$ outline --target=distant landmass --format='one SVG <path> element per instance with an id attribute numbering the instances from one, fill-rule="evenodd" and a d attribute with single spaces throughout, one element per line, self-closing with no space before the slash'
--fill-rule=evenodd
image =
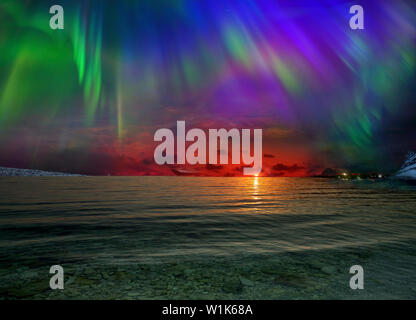
<path id="1" fill-rule="evenodd" d="M 350 179 L 371 178 L 384 178 L 389 177 L 382 174 L 373 172 L 367 173 L 350 173 L 348 169 L 332 168 L 325 168 L 321 174 L 315 176 L 315 177 L 334 178 L 346 178 Z M 84 176 L 79 174 L 73 174 L 58 172 L 47 171 L 31 169 L 23 169 L 4 167 L 0 167 L 0 176 Z M 402 166 L 398 172 L 390 177 L 394 179 L 407 180 L 416 180 L 416 153 L 412 152 L 409 152 Z M 189 175 L 194 176 L 198 175 L 198 171 L 180 168 L 171 168 L 174 173 L 179 176 L 187 176 Z"/>
<path id="2" fill-rule="evenodd" d="M 0 176 L 82 176 L 77 174 L 72 174 L 57 172 L 53 172 L 40 170 L 26 169 L 21 169 L 4 167 L 0 167 Z"/>
<path id="3" fill-rule="evenodd" d="M 338 176 L 342 174 L 342 172 L 345 172 L 345 170 L 331 168 L 327 168 L 318 176 L 325 177 L 334 177 Z"/>

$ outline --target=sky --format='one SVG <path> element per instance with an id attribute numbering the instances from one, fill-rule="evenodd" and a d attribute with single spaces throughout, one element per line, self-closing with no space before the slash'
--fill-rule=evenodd
<path id="1" fill-rule="evenodd" d="M 364 9 L 365 30 L 351 30 L 349 26 L 351 1 L 203 0 L 117 1 L 59 1 L 64 9 L 64 30 L 51 30 L 49 9 L 56 1 L 2 0 L 0 4 L 0 166 L 38 169 L 97 175 L 174 175 L 178 166 L 158 166 L 152 157 L 158 142 L 153 141 L 154 133 L 161 128 L 171 128 L 175 133 L 176 121 L 185 119 L 187 128 L 253 128 L 263 128 L 263 176 L 307 176 L 319 174 L 328 167 L 360 172 L 367 171 L 393 172 L 398 169 L 408 151 L 416 150 L 415 72 L 416 68 L 416 4 L 412 1 L 359 1 Z M 187 165 L 185 169 L 204 176 L 241 176 L 243 165 Z"/>

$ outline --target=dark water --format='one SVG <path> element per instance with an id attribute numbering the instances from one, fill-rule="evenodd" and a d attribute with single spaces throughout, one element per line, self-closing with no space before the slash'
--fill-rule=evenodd
<path id="1" fill-rule="evenodd" d="M 143 177 L 28 177 L 26 178 L 0 178 L 0 298 L 104 298 L 108 299 L 141 298 L 234 298 L 238 299 L 347 298 L 416 298 L 416 193 L 414 187 L 395 186 L 390 183 L 363 181 L 355 182 L 305 178 L 233 178 Z M 49 267 L 54 264 L 62 265 L 66 273 L 66 289 L 60 292 L 49 290 Z M 365 269 L 365 290 L 349 289 L 349 268 L 357 263 Z"/>

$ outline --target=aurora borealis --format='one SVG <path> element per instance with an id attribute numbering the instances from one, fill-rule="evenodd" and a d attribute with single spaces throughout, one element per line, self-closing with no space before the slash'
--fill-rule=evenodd
<path id="1" fill-rule="evenodd" d="M 406 152 L 416 147 L 415 108 L 416 34 L 416 4 L 411 1 L 359 1 L 365 11 L 365 30 L 350 30 L 349 25 L 351 1 L 290 1 L 252 0 L 200 1 L 190 0 L 128 1 L 59 1 L 65 10 L 65 30 L 50 30 L 49 25 L 51 1 L 1 0 L 0 5 L 0 165 L 102 175 L 173 175 L 171 168 L 157 166 L 153 160 L 153 134 L 159 128 L 173 128 L 178 120 L 184 120 L 193 128 L 263 128 L 263 174 L 272 176 L 313 175 L 327 167 L 389 171 L 397 169 Z M 240 175 L 240 167 L 208 165 L 197 169 L 204 175 Z"/>

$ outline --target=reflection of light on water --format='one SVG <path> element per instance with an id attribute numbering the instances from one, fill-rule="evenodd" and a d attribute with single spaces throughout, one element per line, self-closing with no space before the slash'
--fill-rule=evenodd
<path id="1" fill-rule="evenodd" d="M 253 179 L 253 199 L 257 201 L 257 200 L 261 200 L 260 199 L 258 196 L 259 190 L 259 188 L 258 184 L 259 184 L 258 178 L 259 180 L 258 176 L 255 176 Z"/>

